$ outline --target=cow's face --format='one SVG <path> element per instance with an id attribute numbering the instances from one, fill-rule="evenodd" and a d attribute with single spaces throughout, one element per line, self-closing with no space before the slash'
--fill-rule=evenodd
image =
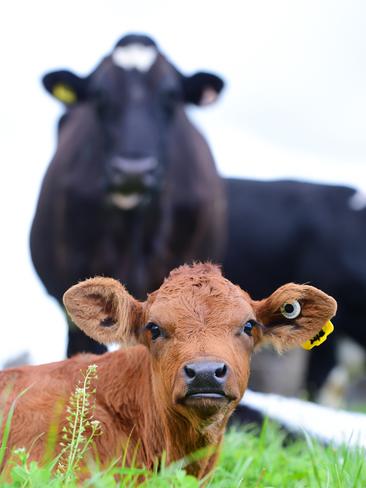
<path id="1" fill-rule="evenodd" d="M 127 35 L 119 41 L 110 55 L 106 57 L 91 75 L 85 78 L 81 78 L 67 71 L 52 72 L 44 77 L 44 84 L 48 91 L 68 105 L 68 112 L 60 125 L 60 131 L 66 125 L 73 109 L 78 108 L 81 103 L 89 105 L 88 117 L 95 118 L 95 137 L 101 137 L 102 157 L 99 163 L 104 172 L 104 176 L 111 200 L 117 205 L 127 209 L 147 200 L 149 195 L 157 190 L 163 181 L 164 169 L 168 163 L 167 142 L 175 128 L 176 121 L 185 103 L 205 104 L 210 103 L 216 98 L 223 86 L 222 80 L 216 76 L 208 73 L 198 73 L 187 78 L 176 70 L 159 51 L 153 40 L 143 35 Z"/>
<path id="2" fill-rule="evenodd" d="M 197 264 L 192 266 L 183 266 L 172 272 L 159 290 L 150 295 L 146 303 L 140 303 L 133 299 L 119 283 L 112 279 L 94 278 L 73 287 L 65 294 L 64 303 L 73 321 L 89 335 L 102 343 L 134 341 L 142 342 L 151 353 L 152 379 L 156 396 L 168 408 L 190 419 L 205 420 L 214 416 L 229 415 L 244 393 L 248 382 L 251 354 L 258 345 L 266 341 L 274 344 L 277 349 L 285 349 L 299 345 L 315 336 L 335 313 L 336 303 L 332 298 L 312 286 L 289 284 L 281 287 L 265 300 L 253 301 L 248 294 L 222 277 L 218 268 L 212 265 Z"/>
<path id="3" fill-rule="evenodd" d="M 229 412 L 243 395 L 248 382 L 250 358 L 253 350 L 262 336 L 260 327 L 256 327 L 256 313 L 247 294 L 223 278 L 219 271 L 210 266 L 204 266 L 193 271 L 189 267 L 179 269 L 171 274 L 159 290 L 150 296 L 145 307 L 144 325 L 140 339 L 147 345 L 151 354 L 154 383 L 159 396 L 164 397 L 164 403 L 184 415 L 194 414 L 204 418 L 220 412 Z"/>

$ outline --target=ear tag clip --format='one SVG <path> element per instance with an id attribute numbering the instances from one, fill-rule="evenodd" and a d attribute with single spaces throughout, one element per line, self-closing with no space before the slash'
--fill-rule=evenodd
<path id="1" fill-rule="evenodd" d="M 59 100 L 64 103 L 68 105 L 70 105 L 76 102 L 77 100 L 76 92 L 70 87 L 69 86 L 62 83 L 59 83 L 54 86 L 52 90 L 52 94 Z"/>
<path id="2" fill-rule="evenodd" d="M 310 350 L 314 347 L 316 346 L 320 346 L 334 330 L 334 327 L 331 321 L 328 321 L 323 327 L 318 334 L 317 334 L 311 339 L 302 344 L 302 347 L 306 350 Z"/>

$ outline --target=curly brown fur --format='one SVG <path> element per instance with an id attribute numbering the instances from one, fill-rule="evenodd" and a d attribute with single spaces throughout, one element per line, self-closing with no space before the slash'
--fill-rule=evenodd
<path id="1" fill-rule="evenodd" d="M 102 464 L 106 465 L 127 448 L 127 465 L 136 454 L 136 464 L 151 468 L 165 450 L 168 463 L 187 456 L 202 448 L 208 449 L 202 459 L 191 462 L 187 471 L 201 478 L 208 474 L 215 464 L 227 422 L 246 389 L 250 370 L 250 360 L 253 350 L 263 343 L 270 342 L 279 350 L 299 345 L 316 334 L 336 312 L 336 303 L 331 297 L 308 285 L 287 284 L 277 290 L 269 298 L 254 302 L 247 293 L 224 278 L 219 268 L 211 263 L 183 266 L 171 272 L 160 288 L 149 296 L 145 302 L 136 301 L 117 280 L 99 277 L 78 284 L 69 289 L 64 296 L 64 303 L 73 321 L 89 335 L 100 342 L 140 343 L 102 356 L 81 355 L 65 361 L 41 366 L 19 368 L 2 372 L 0 378 L 2 389 L 11 381 L 15 384 L 7 407 L 17 394 L 29 385 L 34 385 L 17 403 L 8 447 L 32 447 L 31 458 L 41 459 L 45 448 L 46 434 L 52 421 L 54 405 L 61 401 L 65 403 L 80 377 L 80 370 L 94 362 L 98 367 L 98 379 L 95 416 L 102 424 L 103 434 L 95 439 L 96 451 Z M 195 367 L 214 363 L 213 380 L 219 382 L 221 393 L 212 395 L 203 382 L 198 393 L 191 395 L 187 367 Z M 291 321 L 281 316 L 281 307 L 285 302 L 297 299 L 302 307 L 299 317 Z M 152 330 L 157 327 L 160 333 L 154 337 Z"/>

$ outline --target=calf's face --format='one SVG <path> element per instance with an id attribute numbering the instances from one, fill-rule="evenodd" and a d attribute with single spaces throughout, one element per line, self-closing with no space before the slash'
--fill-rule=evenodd
<path id="1" fill-rule="evenodd" d="M 155 397 L 165 406 L 186 417 L 202 419 L 230 414 L 243 395 L 248 382 L 251 355 L 254 349 L 266 342 L 271 342 L 279 351 L 300 345 L 314 337 L 335 313 L 337 304 L 331 297 L 311 286 L 291 284 L 284 285 L 263 301 L 253 301 L 247 293 L 224 278 L 218 267 L 210 264 L 197 264 L 192 266 L 183 266 L 173 271 L 160 288 L 149 296 L 146 302 L 141 303 L 132 298 L 118 281 L 108 278 L 96 278 L 85 281 L 69 289 L 64 296 L 64 303 L 73 321 L 90 336 L 103 343 L 142 343 L 149 349 L 151 357 L 152 379 Z"/>

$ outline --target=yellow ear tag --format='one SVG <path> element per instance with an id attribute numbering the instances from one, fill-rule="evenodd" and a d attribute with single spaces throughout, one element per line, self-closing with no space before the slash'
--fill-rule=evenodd
<path id="1" fill-rule="evenodd" d="M 75 103 L 77 99 L 76 92 L 71 88 L 67 85 L 60 83 L 54 86 L 52 90 L 52 94 L 59 100 L 66 104 L 71 104 Z"/>
<path id="2" fill-rule="evenodd" d="M 311 339 L 302 344 L 302 347 L 307 350 L 311 350 L 314 346 L 320 346 L 334 330 L 334 327 L 331 321 L 328 321 L 323 327 L 318 334 L 317 334 Z"/>

